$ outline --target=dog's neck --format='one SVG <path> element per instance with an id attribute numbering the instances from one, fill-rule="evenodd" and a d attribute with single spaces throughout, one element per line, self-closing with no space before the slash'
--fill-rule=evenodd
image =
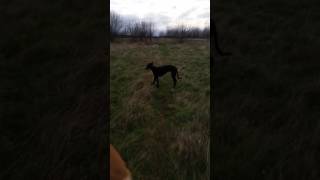
<path id="1" fill-rule="evenodd" d="M 153 65 L 149 68 L 153 71 L 156 70 L 157 67 Z"/>

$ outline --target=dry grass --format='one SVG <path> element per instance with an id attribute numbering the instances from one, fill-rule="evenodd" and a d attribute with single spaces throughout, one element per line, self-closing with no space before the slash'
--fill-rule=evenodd
<path id="1" fill-rule="evenodd" d="M 208 129 L 209 115 L 209 41 L 191 41 L 181 44 L 168 40 L 161 40 L 157 41 L 153 44 L 131 43 L 124 40 L 120 40 L 111 44 L 111 129 L 110 140 L 120 151 L 123 155 L 133 173 L 134 178 L 139 179 L 207 179 L 208 167 L 208 161 L 207 152 L 209 137 Z M 176 89 L 172 89 L 172 81 L 170 76 L 168 75 L 160 79 L 160 88 L 158 89 L 150 85 L 153 78 L 151 72 L 145 70 L 145 65 L 153 61 L 156 65 L 165 64 L 172 64 L 178 67 L 179 73 L 183 79 L 179 81 Z"/>

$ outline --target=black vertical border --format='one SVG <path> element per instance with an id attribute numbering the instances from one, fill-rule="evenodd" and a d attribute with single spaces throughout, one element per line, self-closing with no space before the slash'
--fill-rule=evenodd
<path id="1" fill-rule="evenodd" d="M 105 101 L 106 105 L 105 114 L 105 128 L 106 128 L 102 136 L 103 138 L 101 142 L 102 142 L 102 148 L 101 146 L 99 150 L 100 166 L 99 164 L 100 170 L 100 179 L 103 180 L 109 179 L 110 172 L 109 165 L 109 136 L 110 128 L 109 124 L 110 120 L 110 84 L 109 80 L 110 72 L 110 54 L 109 33 L 109 28 L 110 4 L 110 0 L 106 0 L 108 1 L 103 1 L 103 3 L 102 4 L 101 2 L 102 8 L 105 8 L 105 22 L 103 32 L 105 32 L 104 37 L 101 37 L 105 43 L 104 46 L 104 57 L 106 61 L 105 69 L 106 73 L 106 97 Z"/>
<path id="2" fill-rule="evenodd" d="M 109 157 L 110 151 L 109 147 L 110 131 L 110 79 L 109 81 L 110 74 L 110 36 L 110 22 L 109 24 L 110 16 L 110 0 L 107 0 L 106 13 L 106 33 L 107 31 L 106 40 L 106 60 L 107 82 L 107 97 L 106 101 L 107 105 L 107 109 L 106 111 L 107 117 L 106 122 L 107 120 L 106 131 L 106 136 L 107 140 L 106 149 L 107 155 L 106 153 L 107 158 L 105 158 L 106 166 L 106 178 L 103 179 L 108 179 L 110 178 Z"/>
<path id="3" fill-rule="evenodd" d="M 214 154 L 214 144 L 213 139 L 214 131 L 213 133 L 214 128 L 213 124 L 214 122 L 213 118 L 214 108 L 214 68 L 213 47 L 213 33 L 212 29 L 213 25 L 213 0 L 210 0 L 210 113 L 209 118 L 210 116 L 209 125 L 209 135 L 210 141 L 209 139 L 210 149 L 209 157 L 210 161 L 209 166 L 210 175 L 210 179 L 213 179 L 214 165 L 213 152 Z"/>

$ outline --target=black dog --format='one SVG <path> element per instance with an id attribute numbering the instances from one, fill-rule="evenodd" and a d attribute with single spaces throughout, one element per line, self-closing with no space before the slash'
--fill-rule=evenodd
<path id="1" fill-rule="evenodd" d="M 174 86 L 175 88 L 177 80 L 176 77 L 177 74 L 178 79 L 182 79 L 179 76 L 178 72 L 176 67 L 171 65 L 165 65 L 157 67 L 153 65 L 153 61 L 152 63 L 147 64 L 146 69 L 151 69 L 153 73 L 154 77 L 154 79 L 152 83 L 152 85 L 157 81 L 156 87 L 159 88 L 159 80 L 158 78 L 162 76 L 168 72 L 171 72 L 171 76 L 173 80 L 173 88 Z"/>

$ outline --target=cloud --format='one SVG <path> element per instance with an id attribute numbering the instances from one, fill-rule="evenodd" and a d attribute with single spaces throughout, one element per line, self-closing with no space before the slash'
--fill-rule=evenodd
<path id="1" fill-rule="evenodd" d="M 124 15 L 120 14 L 121 17 L 125 23 L 134 22 L 139 20 L 139 16 L 138 18 L 137 16 L 132 14 L 126 15 Z"/>
<path id="2" fill-rule="evenodd" d="M 179 18 L 183 18 L 182 19 L 187 17 L 198 8 L 192 7 L 192 8 L 186 11 L 179 15 Z"/>
<path id="3" fill-rule="evenodd" d="M 157 29 L 165 30 L 169 26 L 173 26 L 180 23 L 190 24 L 194 26 L 203 27 L 210 21 L 210 0 L 120 0 L 110 0 L 110 9 L 113 10 L 122 16 L 126 16 L 127 21 L 134 19 L 149 20 L 154 22 Z"/>
<path id="4" fill-rule="evenodd" d="M 209 20 L 210 16 L 210 12 L 207 12 L 200 14 L 196 17 L 201 18 L 208 18 Z"/>

